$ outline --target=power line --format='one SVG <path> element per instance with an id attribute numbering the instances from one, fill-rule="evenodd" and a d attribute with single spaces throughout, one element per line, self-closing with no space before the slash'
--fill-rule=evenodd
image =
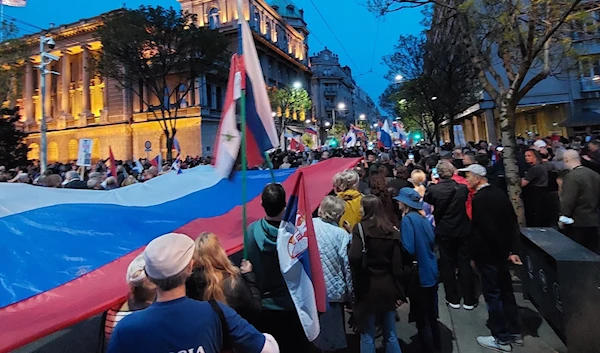
<path id="1" fill-rule="evenodd" d="M 341 47 L 344 52 L 348 57 L 350 61 L 354 66 L 354 67 L 358 69 L 358 66 L 354 61 L 352 57 L 345 48 L 325 18 L 318 8 L 313 0 L 309 0 L 325 24 L 329 29 L 338 43 Z"/>
<path id="2" fill-rule="evenodd" d="M 5 18 L 13 21 L 16 23 L 20 23 L 20 24 L 34 28 L 37 30 L 39 30 L 44 31 L 45 29 L 40 27 L 24 21 L 9 15 L 4 14 L 4 16 Z"/>

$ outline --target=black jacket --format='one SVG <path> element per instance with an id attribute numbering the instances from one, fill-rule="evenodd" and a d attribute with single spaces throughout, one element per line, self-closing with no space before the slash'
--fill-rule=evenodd
<path id="1" fill-rule="evenodd" d="M 366 268 L 363 268 L 362 242 L 359 234 L 358 225 L 354 227 L 351 244 L 348 251 L 348 256 L 351 269 L 356 300 L 355 309 L 363 319 L 366 315 L 391 311 L 395 310 L 397 300 L 406 301 L 404 286 L 407 274 L 402 263 L 402 247 L 400 233 L 392 229 L 387 231 L 374 227 L 372 220 L 367 220 L 362 222 L 367 252 L 366 257 Z M 359 322 L 360 326 L 365 322 Z"/>
<path id="2" fill-rule="evenodd" d="M 516 215 L 508 196 L 498 188 L 490 185 L 482 188 L 476 192 L 473 198 L 472 203 L 471 236 L 470 242 L 471 256 L 476 262 L 485 263 L 497 263 L 503 261 L 507 261 L 511 252 L 517 252 L 517 244 L 519 233 L 519 228 Z"/>
<path id="3" fill-rule="evenodd" d="M 561 202 L 560 209 L 560 215 L 569 217 L 574 219 L 573 227 L 593 227 L 598 225 L 598 208 L 600 196 L 600 175 L 587 167 L 580 166 L 570 171 L 564 178 L 560 198 Z"/>
<path id="4" fill-rule="evenodd" d="M 469 219 L 466 212 L 466 202 L 468 198 L 469 191 L 467 187 L 451 179 L 441 179 L 438 184 L 433 184 L 428 187 L 423 200 L 435 207 L 433 212 L 436 224 L 435 232 L 437 237 L 446 238 L 454 238 L 462 236 L 467 236 L 469 232 Z"/>
<path id="5" fill-rule="evenodd" d="M 80 189 L 88 189 L 87 184 L 87 182 L 79 180 L 80 179 L 75 179 L 70 181 L 63 186 L 63 188 Z"/>

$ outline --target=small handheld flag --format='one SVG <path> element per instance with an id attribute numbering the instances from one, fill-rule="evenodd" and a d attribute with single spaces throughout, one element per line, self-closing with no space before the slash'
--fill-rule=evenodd
<path id="1" fill-rule="evenodd" d="M 114 156 L 112 150 L 112 149 L 109 145 L 109 160 L 111 164 L 110 168 L 111 174 L 111 176 L 117 177 L 117 168 Z"/>

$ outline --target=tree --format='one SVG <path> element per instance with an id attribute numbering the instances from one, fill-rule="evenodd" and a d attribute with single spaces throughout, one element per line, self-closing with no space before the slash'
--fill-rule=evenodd
<path id="1" fill-rule="evenodd" d="M 177 121 L 179 109 L 184 106 L 187 93 L 196 89 L 195 82 L 197 78 L 206 76 L 215 80 L 223 81 L 229 64 L 228 40 L 216 30 L 211 30 L 205 27 L 198 27 L 196 15 L 179 12 L 171 8 L 141 6 L 138 10 L 123 10 L 103 16 L 104 25 L 95 32 L 103 47 L 98 58 L 98 70 L 104 76 L 115 80 L 120 87 L 135 93 L 160 124 L 166 138 L 167 159 L 172 159 L 173 140 L 177 132 Z"/>
<path id="2" fill-rule="evenodd" d="M 551 75 L 556 75 L 570 65 L 564 64 L 572 54 L 572 37 L 569 28 L 565 24 L 589 15 L 577 8 L 582 0 L 497 1 L 493 0 L 463 1 L 439 0 L 369 0 L 370 9 L 380 15 L 410 7 L 434 4 L 434 12 L 439 19 L 432 24 L 432 30 L 439 26 L 441 36 L 445 34 L 442 29 L 448 21 L 456 22 L 456 29 L 463 34 L 464 47 L 478 74 L 479 83 L 499 109 L 499 116 L 504 154 L 505 176 L 507 180 L 509 195 L 521 224 L 524 224 L 524 212 L 521 197 L 520 181 L 515 153 L 515 111 L 520 100 L 538 84 Z"/>
<path id="3" fill-rule="evenodd" d="M 0 46 L 0 106 L 6 102 L 9 108 L 13 108 L 17 105 L 17 100 L 22 90 L 22 79 L 24 71 L 23 69 L 25 62 L 27 43 L 20 38 L 17 38 L 18 34 L 18 29 L 13 21 L 6 21 L 0 22 L 0 31 L 4 39 Z"/>
<path id="4" fill-rule="evenodd" d="M 26 134 L 15 127 L 15 123 L 19 120 L 18 107 L 12 108 L 0 108 L 0 165 L 8 168 L 21 167 L 27 165 L 27 159 L 28 148 L 24 141 Z"/>
<path id="5" fill-rule="evenodd" d="M 288 119 L 304 121 L 306 118 L 306 113 L 312 109 L 312 102 L 308 93 L 305 89 L 289 87 L 279 89 L 275 87 L 269 87 L 268 90 L 271 106 L 278 116 Z"/>

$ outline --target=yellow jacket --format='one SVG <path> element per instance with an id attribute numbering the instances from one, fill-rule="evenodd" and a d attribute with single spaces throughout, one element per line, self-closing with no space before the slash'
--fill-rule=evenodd
<path id="1" fill-rule="evenodd" d="M 345 201 L 345 210 L 344 214 L 341 218 L 339 224 L 342 228 L 344 226 L 344 222 L 347 221 L 350 225 L 350 229 L 353 229 L 356 224 L 360 223 L 361 219 L 361 201 L 363 196 L 358 190 L 350 189 L 337 194 L 338 197 Z"/>

